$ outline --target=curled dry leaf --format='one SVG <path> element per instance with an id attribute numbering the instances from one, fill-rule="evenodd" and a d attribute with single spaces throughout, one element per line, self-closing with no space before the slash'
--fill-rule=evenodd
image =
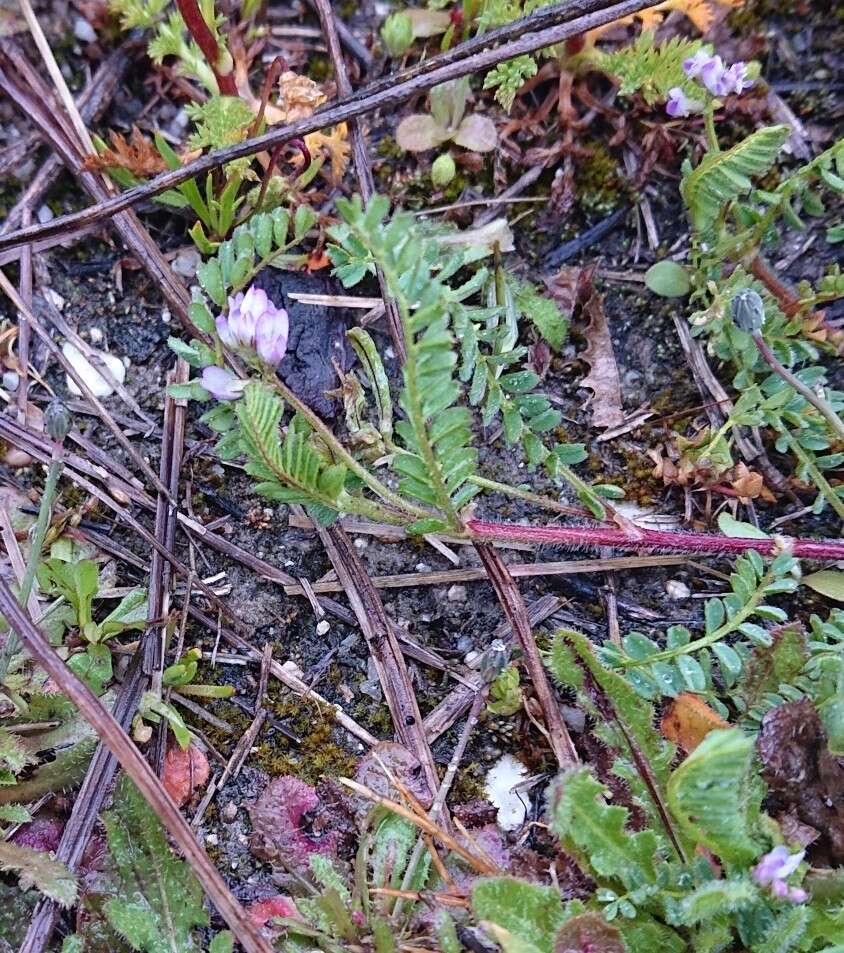
<path id="1" fill-rule="evenodd" d="M 112 146 L 95 156 L 86 156 L 85 167 L 90 170 L 102 170 L 115 167 L 127 170 L 133 175 L 142 178 L 150 177 L 167 170 L 166 163 L 153 142 L 145 137 L 137 126 L 133 126 L 128 140 L 121 134 L 111 130 L 109 137 Z"/>
<path id="2" fill-rule="evenodd" d="M 282 776 L 273 780 L 254 804 L 248 807 L 254 830 L 250 846 L 255 855 L 271 863 L 283 858 L 284 865 L 299 873 L 306 873 L 310 868 L 310 857 L 314 854 L 333 856 L 337 848 L 337 834 L 331 831 L 316 837 L 308 824 L 308 816 L 314 814 L 320 806 L 320 801 L 313 787 L 294 777 Z"/>
<path id="3" fill-rule="evenodd" d="M 164 759 L 162 783 L 167 791 L 179 807 L 187 803 L 196 791 L 207 783 L 210 773 L 210 768 L 206 755 L 194 742 L 185 751 L 177 745 L 169 746 Z"/>
<path id="4" fill-rule="evenodd" d="M 583 313 L 589 322 L 585 332 L 588 345 L 580 357 L 590 365 L 590 372 L 582 381 L 580 385 L 593 391 L 593 399 L 586 404 L 591 409 L 592 426 L 606 428 L 620 426 L 624 421 L 625 417 L 622 405 L 619 373 L 612 342 L 609 325 L 601 297 L 590 284 L 590 291 L 583 304 Z"/>
<path id="5" fill-rule="evenodd" d="M 412 23 L 414 38 L 427 38 L 439 35 L 447 31 L 451 23 L 451 14 L 444 10 L 433 10 L 425 8 L 411 9 L 404 11 Z"/>
<path id="6" fill-rule="evenodd" d="M 763 765 L 763 776 L 776 802 L 775 807 L 788 812 L 801 822 L 821 832 L 822 836 L 813 847 L 827 851 L 830 859 L 838 863 L 844 862 L 844 763 L 829 752 L 826 736 L 817 711 L 809 698 L 777 706 L 765 715 L 757 742 L 758 753 Z"/>
<path id="7" fill-rule="evenodd" d="M 680 693 L 667 707 L 661 719 L 660 726 L 663 736 L 675 743 L 687 754 L 694 750 L 711 730 L 728 727 L 728 723 L 703 700 L 699 696 L 689 693 Z"/>

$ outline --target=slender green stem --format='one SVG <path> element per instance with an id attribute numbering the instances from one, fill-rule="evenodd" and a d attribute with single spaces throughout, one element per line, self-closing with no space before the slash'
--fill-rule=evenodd
<path id="1" fill-rule="evenodd" d="M 785 431 L 784 436 L 792 452 L 805 467 L 814 481 L 819 491 L 839 517 L 844 521 L 844 502 L 835 492 L 833 488 L 826 479 L 820 469 L 812 458 L 789 431 Z"/>
<path id="2" fill-rule="evenodd" d="M 26 607 L 34 585 L 37 569 L 41 561 L 41 552 L 50 522 L 51 511 L 64 461 L 64 454 L 62 444 L 54 441 L 52 448 L 52 455 L 35 525 L 32 533 L 30 550 L 23 579 L 21 583 L 18 597 L 22 606 Z M 0 683 L 5 677 L 12 659 L 19 649 L 19 641 L 15 632 L 10 628 L 5 646 L 0 654 Z"/>
<path id="3" fill-rule="evenodd" d="M 698 639 L 681 646 L 671 649 L 667 649 L 640 659 L 625 658 L 621 664 L 626 668 L 633 668 L 650 665 L 657 662 L 668 661 L 680 656 L 694 653 L 719 641 L 740 627 L 755 611 L 764 598 L 766 588 L 773 580 L 773 575 L 769 569 L 760 581 L 756 589 L 746 604 L 733 616 L 712 632 Z"/>
<path id="4" fill-rule="evenodd" d="M 581 508 L 568 506 L 548 497 L 544 497 L 538 494 L 473 474 L 466 481 L 491 492 L 497 492 L 532 503 L 539 507 L 568 515 L 585 516 L 592 516 Z"/>
<path id="5" fill-rule="evenodd" d="M 336 459 L 343 462 L 368 488 L 383 500 L 401 512 L 408 514 L 410 520 L 431 517 L 431 512 L 413 504 L 391 490 L 372 475 L 370 471 L 360 464 L 335 436 L 319 417 L 290 390 L 275 374 L 269 381 L 289 405 L 295 409 L 308 423 L 324 442 Z M 379 510 L 384 522 L 396 522 Z"/>
<path id="6" fill-rule="evenodd" d="M 720 147 L 714 121 L 714 107 L 710 103 L 704 111 L 704 126 L 707 142 L 708 150 L 712 152 L 720 152 Z"/>

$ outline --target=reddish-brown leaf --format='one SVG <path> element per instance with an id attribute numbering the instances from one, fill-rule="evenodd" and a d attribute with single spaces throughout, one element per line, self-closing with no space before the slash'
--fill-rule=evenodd
<path id="1" fill-rule="evenodd" d="M 116 167 L 124 169 L 136 176 L 142 178 L 150 177 L 167 170 L 167 165 L 154 144 L 144 136 L 137 126 L 133 126 L 128 141 L 122 134 L 112 131 L 109 135 L 111 146 L 98 155 L 86 157 L 85 164 L 87 169 L 100 170 Z"/>
<path id="2" fill-rule="evenodd" d="M 661 729 L 664 736 L 678 745 L 684 752 L 689 753 L 697 747 L 712 729 L 728 727 L 728 723 L 703 700 L 699 696 L 689 693 L 680 693 L 669 705 L 662 716 Z"/>
<path id="3" fill-rule="evenodd" d="M 176 803 L 180 807 L 189 801 L 195 791 L 206 783 L 210 774 L 210 767 L 206 756 L 202 750 L 193 743 L 185 751 L 177 745 L 173 745 L 167 750 L 164 761 L 162 781 L 167 791 Z"/>

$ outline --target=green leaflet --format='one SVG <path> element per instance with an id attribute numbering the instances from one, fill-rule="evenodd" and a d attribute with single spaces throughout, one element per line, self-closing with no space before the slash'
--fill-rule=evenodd
<path id="1" fill-rule="evenodd" d="M 702 844 L 728 864 L 748 865 L 761 851 L 750 837 L 749 775 L 753 751 L 753 740 L 738 729 L 721 729 L 710 732 L 703 741 L 672 774 L 668 787 L 668 803 L 673 815 L 689 838 Z"/>
<path id="2" fill-rule="evenodd" d="M 42 893 L 62 906 L 69 907 L 76 901 L 77 887 L 75 878 L 65 864 L 53 858 L 50 853 L 19 845 L 0 841 L 0 870 L 13 871 L 19 875 L 21 889 L 26 890 L 34 886 Z"/>
<path id="3" fill-rule="evenodd" d="M 121 776 L 116 789 L 113 806 L 104 816 L 110 851 L 118 870 L 120 883 L 116 896 L 104 905 L 110 924 L 136 949 L 145 953 L 192 953 L 199 950 L 192 931 L 210 921 L 204 906 L 202 889 L 188 865 L 170 851 L 163 828 L 152 810 L 128 778 Z"/>
<path id="4" fill-rule="evenodd" d="M 479 881 L 473 889 L 471 897 L 472 909 L 477 918 L 497 925 L 520 940 L 522 945 L 537 950 L 541 953 L 551 953 L 556 933 L 567 918 L 558 889 L 528 883 L 509 876 Z M 508 947 L 515 948 L 511 942 Z"/>
<path id="5" fill-rule="evenodd" d="M 324 523 L 335 517 L 339 500 L 344 491 L 346 468 L 341 464 L 331 464 L 311 446 L 309 426 L 298 418 L 292 418 L 282 442 L 279 430 L 284 407 L 283 401 L 271 387 L 263 383 L 253 382 L 248 384 L 236 408 L 236 414 L 241 426 L 241 445 L 247 457 L 246 472 L 257 480 L 256 491 L 273 500 L 305 503 L 318 508 L 320 521 Z"/>
<path id="6" fill-rule="evenodd" d="M 607 788 L 596 779 L 588 768 L 582 767 L 560 775 L 551 796 L 550 816 L 552 828 L 568 851 L 574 855 L 586 871 L 591 870 L 604 881 L 619 882 L 628 890 L 654 883 L 656 878 L 655 862 L 660 848 L 659 840 L 651 829 L 633 833 L 627 829 L 628 810 L 621 806 L 608 804 L 606 798 Z"/>
<path id="7" fill-rule="evenodd" d="M 758 896 L 758 889 L 747 877 L 723 880 L 712 880 L 698 887 L 680 903 L 680 916 L 685 924 L 691 926 L 709 921 L 724 914 L 731 913 L 755 901 Z"/>
<path id="8" fill-rule="evenodd" d="M 694 227 L 699 230 L 705 230 L 714 224 L 725 205 L 751 189 L 750 177 L 764 174 L 775 162 L 780 149 L 790 133 L 788 125 L 778 125 L 758 129 L 728 150 L 707 153 L 698 166 L 684 175 L 681 185 L 681 191 Z"/>

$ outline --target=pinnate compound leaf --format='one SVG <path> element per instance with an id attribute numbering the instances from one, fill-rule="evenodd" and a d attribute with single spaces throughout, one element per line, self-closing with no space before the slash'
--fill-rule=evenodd
<path id="1" fill-rule="evenodd" d="M 75 902 L 77 894 L 77 886 L 75 878 L 66 865 L 56 859 L 49 853 L 21 845 L 0 841 L 0 870 L 18 873 L 21 889 L 27 890 L 34 886 L 43 894 L 63 907 L 69 907 Z"/>
<path id="2" fill-rule="evenodd" d="M 112 809 L 104 815 L 109 849 L 117 867 L 121 884 L 116 896 L 104 905 L 110 924 L 136 949 L 145 953 L 193 953 L 199 949 L 192 931 L 210 922 L 203 904 L 203 892 L 190 867 L 171 852 L 159 820 L 133 784 L 124 775 L 118 783 Z"/>
<path id="3" fill-rule="evenodd" d="M 728 150 L 708 152 L 698 166 L 684 175 L 681 185 L 681 192 L 689 212 L 694 227 L 699 230 L 706 230 L 714 224 L 721 211 L 727 203 L 750 191 L 752 184 L 750 177 L 764 174 L 774 163 L 782 146 L 790 134 L 790 126 L 778 125 L 758 129 Z"/>
<path id="4" fill-rule="evenodd" d="M 753 753 L 753 740 L 738 729 L 718 729 L 708 733 L 701 743 L 672 774 L 668 787 L 668 801 L 672 814 L 690 839 L 704 845 L 724 861 L 733 864 L 748 864 L 758 855 L 759 848 L 750 837 L 750 813 L 748 777 Z"/>

